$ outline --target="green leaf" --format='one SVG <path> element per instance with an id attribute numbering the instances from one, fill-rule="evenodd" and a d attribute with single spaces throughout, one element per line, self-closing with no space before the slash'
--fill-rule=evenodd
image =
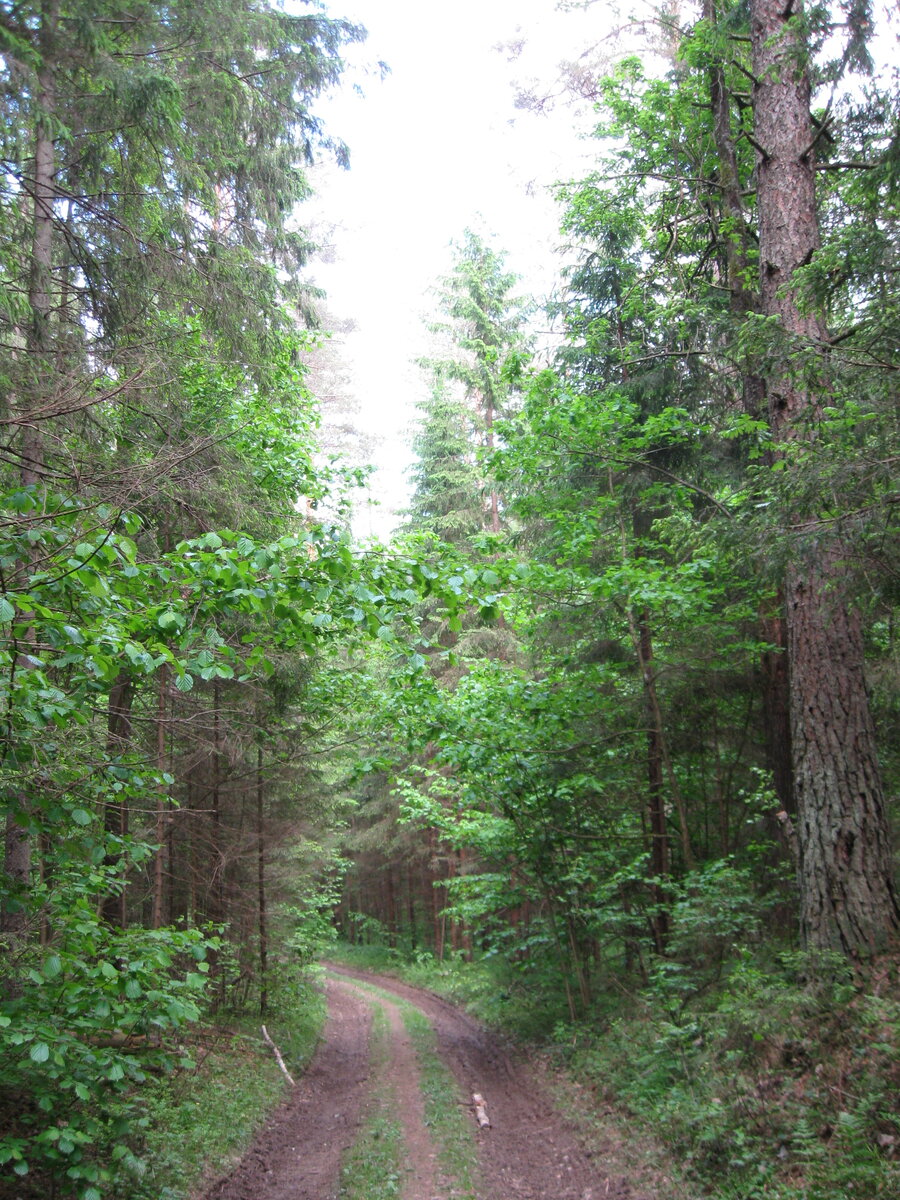
<path id="1" fill-rule="evenodd" d="M 0 622 L 7 622 L 12 620 L 15 616 L 15 608 L 5 596 L 0 597 Z"/>
<path id="2" fill-rule="evenodd" d="M 29 1055 L 30 1059 L 36 1063 L 44 1063 L 50 1058 L 50 1050 L 48 1044 L 41 1041 L 33 1044 L 30 1050 Z"/>
<path id="3" fill-rule="evenodd" d="M 176 678 L 175 685 L 180 692 L 189 692 L 193 687 L 193 678 L 189 673 L 184 673 Z"/>
<path id="4" fill-rule="evenodd" d="M 73 821 L 80 826 L 85 827 L 91 824 L 92 818 L 89 812 L 81 808 L 72 809 L 71 816 Z"/>
<path id="5" fill-rule="evenodd" d="M 46 979 L 51 979 L 59 975 L 62 970 L 62 962 L 59 955 L 51 955 L 43 965 L 42 972 Z"/>

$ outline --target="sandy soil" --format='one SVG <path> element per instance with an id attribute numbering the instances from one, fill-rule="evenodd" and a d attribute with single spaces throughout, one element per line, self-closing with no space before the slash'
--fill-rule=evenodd
<path id="1" fill-rule="evenodd" d="M 394 980 L 333 965 L 327 987 L 329 1014 L 321 1045 L 294 1095 L 284 1104 L 260 1134 L 236 1169 L 207 1193 L 204 1200 L 333 1200 L 338 1194 L 341 1157 L 356 1139 L 370 1084 L 368 1048 L 373 997 L 362 995 L 350 982 L 355 976 L 418 1006 L 434 1025 L 440 1054 L 457 1079 L 467 1101 L 475 1091 L 483 1094 L 493 1127 L 478 1131 L 473 1118 L 473 1135 L 478 1145 L 484 1184 L 478 1200 L 651 1200 L 619 1175 L 609 1175 L 599 1157 L 593 1157 L 551 1105 L 529 1064 L 510 1055 L 484 1028 L 445 1000 Z M 390 1023 L 392 1051 L 384 1082 L 401 1098 L 409 1163 L 405 1200 L 446 1200 L 449 1194 L 434 1165 L 434 1150 L 423 1122 L 414 1055 L 394 1005 L 382 1001 Z"/>

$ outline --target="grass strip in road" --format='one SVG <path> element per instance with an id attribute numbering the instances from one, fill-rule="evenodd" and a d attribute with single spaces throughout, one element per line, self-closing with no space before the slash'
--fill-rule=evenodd
<path id="1" fill-rule="evenodd" d="M 351 978 L 352 985 L 396 1006 L 413 1044 L 420 1073 L 420 1084 L 424 1100 L 425 1122 L 437 1152 L 441 1172 L 449 1184 L 454 1200 L 477 1200 L 478 1156 L 473 1134 L 472 1118 L 467 1116 L 456 1080 L 439 1056 L 434 1030 L 426 1015 L 412 1003 L 386 989 L 356 978 Z M 376 1007 L 375 1014 L 383 1013 Z"/>
<path id="2" fill-rule="evenodd" d="M 359 1136 L 345 1158 L 341 1173 L 340 1200 L 391 1200 L 401 1194 L 401 1158 L 403 1151 L 403 1139 L 401 1127 L 395 1116 L 396 1101 L 390 1085 L 376 1084 L 370 1100 L 369 1112 Z M 377 1080 L 383 1077 L 390 1053 L 390 1038 L 387 1018 L 381 1006 L 374 1005 L 371 1041 L 371 1061 L 373 1077 Z"/>
<path id="3" fill-rule="evenodd" d="M 453 1196 L 463 1200 L 477 1200 L 476 1184 L 478 1173 L 477 1151 L 472 1134 L 472 1120 L 461 1105 L 458 1084 L 438 1054 L 434 1030 L 425 1014 L 413 1005 L 401 1000 L 399 1004 L 405 1029 L 413 1042 L 420 1070 L 421 1086 L 425 1104 L 425 1124 L 429 1129 L 437 1151 L 442 1172 L 453 1184 Z"/>

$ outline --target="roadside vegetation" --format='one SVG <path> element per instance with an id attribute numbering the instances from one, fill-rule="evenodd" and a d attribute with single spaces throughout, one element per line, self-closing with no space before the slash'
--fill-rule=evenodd
<path id="1" fill-rule="evenodd" d="M 149 1083 L 138 1118 L 129 1124 L 135 1152 L 135 1170 L 119 1177 L 120 1195 L 139 1200 L 189 1200 L 235 1165 L 273 1109 L 286 1097 L 290 1089 L 269 1047 L 263 1042 L 258 1021 L 246 1014 L 218 1012 L 216 1024 L 202 1023 L 187 1035 L 185 1045 L 186 1065 L 174 1074 L 161 1075 Z M 266 1026 L 282 1054 L 289 1072 L 297 1079 L 304 1071 L 317 1045 L 325 1019 L 325 1003 L 316 972 L 297 972 L 278 990 Z"/>

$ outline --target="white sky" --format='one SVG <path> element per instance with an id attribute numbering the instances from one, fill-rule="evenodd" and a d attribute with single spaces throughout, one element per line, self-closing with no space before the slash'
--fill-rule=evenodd
<path id="1" fill-rule="evenodd" d="M 526 290 L 540 299 L 558 280 L 558 211 L 546 189 L 556 181 L 586 174 L 595 148 L 577 136 L 593 122 L 589 107 L 552 106 L 546 116 L 514 108 L 515 83 L 542 80 L 552 93 L 561 63 L 599 46 L 614 54 L 611 32 L 620 22 L 620 3 L 604 0 L 569 9 L 553 0 L 327 0 L 331 15 L 348 17 L 369 29 L 369 40 L 348 52 L 350 66 L 343 88 L 316 105 L 330 132 L 351 147 L 351 169 L 317 168 L 311 180 L 318 193 L 301 218 L 321 221 L 316 240 L 331 232 L 335 261 L 314 263 L 313 279 L 328 292 L 327 308 L 339 320 L 352 319 L 357 331 L 335 339 L 359 404 L 358 427 L 377 438 L 371 492 L 380 507 L 359 506 L 356 532 L 387 537 L 407 499 L 410 427 L 425 386 L 413 360 L 427 351 L 426 318 L 434 312 L 428 291 L 450 267 L 450 244 L 470 224 L 508 253 L 507 267 L 525 278 Z M 876 52 L 885 62 L 895 62 L 897 0 L 878 0 L 876 11 L 891 47 Z M 621 0 L 621 9 L 650 15 L 654 0 Z M 522 39 L 525 46 L 514 60 L 496 46 Z M 391 73 L 381 82 L 374 65 L 386 61 Z"/>
<path id="2" fill-rule="evenodd" d="M 368 41 L 351 52 L 352 69 L 342 90 L 316 106 L 331 132 L 349 143 L 352 169 L 320 168 L 312 176 L 319 197 L 312 207 L 334 231 L 335 262 L 314 264 L 314 280 L 328 291 L 327 308 L 339 318 L 353 318 L 358 330 L 339 339 L 360 406 L 359 426 L 382 439 L 374 455 L 377 471 L 371 486 L 380 508 L 359 513 L 358 533 L 387 535 L 393 523 L 392 513 L 406 503 L 405 469 L 410 460 L 409 427 L 424 386 L 412 360 L 426 351 L 425 318 L 433 308 L 427 292 L 450 266 L 450 244 L 469 224 L 495 237 L 495 247 L 508 251 L 507 267 L 528 279 L 528 290 L 539 293 L 552 286 L 560 267 L 551 254 L 557 239 L 557 210 L 546 190 L 555 181 L 581 173 L 576 164 L 586 148 L 576 137 L 574 113 L 560 108 L 547 118 L 515 109 L 513 81 L 540 75 L 552 86 L 556 63 L 603 36 L 605 3 L 586 11 L 558 12 L 555 0 L 457 0 L 451 5 L 414 0 L 331 0 L 329 12 L 359 21 L 370 31 Z M 515 62 L 494 47 L 523 35 L 529 41 Z M 381 59 L 392 69 L 383 81 L 366 70 Z"/>

